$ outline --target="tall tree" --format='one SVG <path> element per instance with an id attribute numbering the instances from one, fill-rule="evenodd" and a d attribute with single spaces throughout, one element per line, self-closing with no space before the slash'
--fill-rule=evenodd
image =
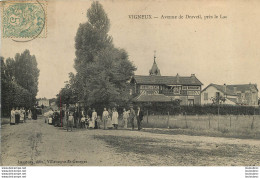
<path id="1" fill-rule="evenodd" d="M 37 67 L 37 63 L 36 59 L 34 55 L 30 55 L 30 51 L 29 50 L 25 50 L 22 54 L 17 53 L 15 57 L 15 71 L 14 76 L 17 83 L 18 84 L 22 87 L 27 90 L 31 93 L 33 98 L 37 98 L 36 97 L 38 90 L 38 86 L 39 70 Z"/>
<path id="2" fill-rule="evenodd" d="M 127 89 L 127 82 L 133 74 L 136 69 L 132 63 L 128 60 L 128 56 L 126 50 L 115 48 L 112 41 L 112 37 L 108 35 L 110 26 L 110 22 L 102 6 L 99 2 L 93 2 L 90 9 L 87 12 L 88 23 L 80 24 L 75 39 L 76 57 L 74 66 L 76 70 L 76 74 L 73 79 L 72 86 L 76 92 L 78 98 L 83 99 L 86 105 L 91 105 L 102 104 L 107 105 L 115 102 L 118 103 L 128 101 L 129 96 L 129 92 Z"/>
<path id="3" fill-rule="evenodd" d="M 38 85 L 39 69 L 37 68 L 37 64 L 35 56 L 31 56 L 29 50 L 25 50 L 23 54 L 16 54 L 15 59 L 7 58 L 5 61 L 3 57 L 0 57 L 1 61 L 1 101 L 2 105 L 1 109 L 5 114 L 9 114 L 10 109 L 13 107 L 28 107 L 26 108 L 32 107 L 35 103 L 38 89 Z"/>
<path id="4" fill-rule="evenodd" d="M 99 51 L 107 47 L 112 46 L 113 46 L 112 41 L 112 37 L 109 36 L 108 33 L 110 26 L 110 22 L 102 6 L 99 2 L 93 2 L 90 9 L 88 9 L 87 14 L 88 22 L 84 23 L 85 24 L 80 24 L 75 38 L 76 57 L 75 62 L 75 68 L 77 72 L 82 73 L 84 72 L 84 68 L 87 63 L 92 62 L 93 62 L 95 55 L 97 55 Z"/>

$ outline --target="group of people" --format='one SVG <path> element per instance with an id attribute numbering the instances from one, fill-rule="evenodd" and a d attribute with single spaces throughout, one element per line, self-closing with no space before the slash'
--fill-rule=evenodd
<path id="1" fill-rule="evenodd" d="M 51 125 L 57 126 L 61 126 L 62 123 L 60 119 L 64 117 L 64 112 L 62 109 L 60 113 L 60 111 L 51 109 L 51 110 L 45 113 L 44 114 L 45 118 L 46 116 L 45 123 L 47 123 Z"/>
<path id="2" fill-rule="evenodd" d="M 97 129 L 101 128 L 101 125 L 103 125 L 103 129 L 118 129 L 119 114 L 116 108 L 115 107 L 111 109 L 109 108 L 104 108 L 103 112 L 101 116 L 98 116 L 97 112 L 96 112 L 95 108 L 89 108 L 86 112 L 83 107 L 80 111 L 76 108 L 74 112 L 72 112 L 68 110 L 62 110 L 59 112 L 56 112 L 63 116 L 56 117 L 59 118 L 60 125 L 67 129 L 67 131 L 71 130 L 72 132 L 73 128 L 82 128 Z M 138 107 L 136 112 L 131 106 L 129 110 L 123 109 L 122 118 L 123 124 L 123 128 L 127 129 L 129 121 L 131 125 L 133 131 L 134 129 L 135 118 L 137 120 L 137 124 L 138 130 L 142 129 L 143 112 L 140 107 Z M 51 112 L 52 116 L 48 116 L 53 119 L 56 118 L 54 113 L 56 113 L 55 112 Z"/>
<path id="3" fill-rule="evenodd" d="M 102 120 L 106 120 L 106 125 L 104 125 L 104 129 L 110 129 L 114 128 L 117 129 L 118 127 L 118 113 L 115 107 L 114 109 L 113 107 L 112 111 L 109 109 L 104 108 L 104 110 L 102 118 L 99 116 L 98 115 L 94 107 L 93 109 L 89 108 L 85 113 L 85 111 L 83 107 L 79 113 L 76 109 L 75 112 L 64 113 L 66 114 L 64 115 L 68 115 L 67 120 L 67 132 L 70 128 L 71 132 L 73 127 L 78 128 L 78 127 L 82 128 L 99 129 L 101 124 Z"/>
<path id="4" fill-rule="evenodd" d="M 134 121 L 136 118 L 137 122 L 138 130 L 141 130 L 142 128 L 143 112 L 140 108 L 140 107 L 137 108 L 137 112 L 135 114 L 135 112 L 132 106 L 131 105 L 130 110 L 123 109 L 122 117 L 123 121 L 123 126 L 126 130 L 128 122 L 130 121 L 132 129 L 133 131 L 134 129 Z M 110 109 L 107 110 L 105 107 L 102 116 L 102 118 L 104 129 L 114 127 L 116 130 L 118 127 L 118 119 L 119 115 L 116 109 L 117 108 L 113 108 L 112 113 Z"/>
<path id="5" fill-rule="evenodd" d="M 10 125 L 13 125 L 18 124 L 22 122 L 26 122 L 27 117 L 29 120 L 34 119 L 35 119 L 36 121 L 37 117 L 36 109 L 31 110 L 31 109 L 26 110 L 24 107 L 19 108 L 18 106 L 15 110 L 15 108 L 12 108 L 10 116 Z"/>

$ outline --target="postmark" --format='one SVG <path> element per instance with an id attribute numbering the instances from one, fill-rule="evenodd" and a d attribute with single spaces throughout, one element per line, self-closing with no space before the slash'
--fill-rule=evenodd
<path id="1" fill-rule="evenodd" d="M 41 38 L 45 38 L 47 34 L 46 12 L 46 8 L 47 2 L 45 1 L 41 1 L 35 0 L 37 1 L 15 1 L 9 2 L 7 1 L 3 2 L 3 8 L 2 23 L 3 27 L 2 32 L 4 38 L 24 38 L 28 39 Z"/>

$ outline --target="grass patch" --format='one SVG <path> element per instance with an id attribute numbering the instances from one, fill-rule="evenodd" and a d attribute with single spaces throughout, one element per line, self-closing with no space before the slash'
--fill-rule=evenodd
<path id="1" fill-rule="evenodd" d="M 217 146 L 214 143 L 206 145 L 200 142 L 191 142 L 177 141 L 169 142 L 169 140 L 134 137 L 111 136 L 102 136 L 97 136 L 95 137 L 104 141 L 111 147 L 116 148 L 117 152 L 125 154 L 127 157 L 131 153 L 135 154 L 144 160 L 144 159 L 151 165 L 220 165 L 213 160 L 220 159 L 224 159 L 231 160 L 237 159 L 238 155 L 244 155 L 248 159 L 254 159 L 254 155 L 247 154 L 251 151 L 250 146 L 246 145 L 238 145 L 228 144 Z M 205 162 L 205 158 L 213 158 L 210 163 Z"/>
<path id="2" fill-rule="evenodd" d="M 177 135 L 181 135 L 200 136 L 219 137 L 231 138 L 248 139 L 260 139 L 260 132 L 252 132 L 247 130 L 247 129 L 239 133 L 230 132 L 230 131 L 226 129 L 214 130 L 205 130 L 187 129 L 159 129 L 153 128 L 155 129 L 145 129 L 141 131 L 147 132 L 159 134 Z"/>

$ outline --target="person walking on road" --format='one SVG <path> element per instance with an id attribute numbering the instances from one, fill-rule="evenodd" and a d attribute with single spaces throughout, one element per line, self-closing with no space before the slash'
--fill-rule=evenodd
<path id="1" fill-rule="evenodd" d="M 18 124 L 19 124 L 20 120 L 20 111 L 18 107 L 17 107 L 15 111 L 15 123 Z"/>
<path id="2" fill-rule="evenodd" d="M 116 130 L 118 127 L 118 113 L 115 107 L 113 108 L 112 119 L 112 124 Z"/>
<path id="3" fill-rule="evenodd" d="M 10 125 L 15 125 L 15 110 L 16 109 L 12 108 L 10 118 Z"/>
<path id="4" fill-rule="evenodd" d="M 63 127 L 65 130 L 68 126 L 69 110 L 70 109 L 65 108 L 64 112 L 65 110 L 64 115 L 63 123 Z"/>
<path id="5" fill-rule="evenodd" d="M 104 130 L 105 130 L 107 126 L 106 126 L 109 114 L 106 108 L 105 107 L 102 115 L 102 118 L 104 126 Z"/>
<path id="6" fill-rule="evenodd" d="M 87 116 L 89 120 L 92 118 L 92 111 L 90 107 L 87 111 Z"/>
<path id="7" fill-rule="evenodd" d="M 132 106 L 130 107 L 130 111 L 129 118 L 131 123 L 132 129 L 133 131 L 134 129 L 134 122 L 135 116 L 136 118 L 135 112 Z"/>
<path id="8" fill-rule="evenodd" d="M 32 116 L 33 120 L 37 120 L 37 111 L 36 107 L 33 107 L 32 112 Z"/>
<path id="9" fill-rule="evenodd" d="M 107 127 L 108 129 L 112 129 L 113 128 L 112 121 L 112 113 L 110 107 L 108 110 L 108 116 L 107 123 Z"/>
<path id="10" fill-rule="evenodd" d="M 93 111 L 91 115 L 92 116 L 90 121 L 89 122 L 89 128 L 93 128 L 94 130 L 95 126 L 95 122 L 97 118 L 97 114 L 94 108 L 93 107 Z"/>
<path id="11" fill-rule="evenodd" d="M 142 128 L 143 112 L 140 108 L 141 107 L 138 107 L 137 114 L 137 120 L 138 130 L 141 130 Z"/>
<path id="12" fill-rule="evenodd" d="M 23 108 L 20 108 L 20 121 L 22 121 L 24 123 L 25 112 Z"/>
<path id="13" fill-rule="evenodd" d="M 129 116 L 129 111 L 126 111 L 125 107 L 123 110 L 123 120 L 124 128 L 127 129 L 127 124 Z"/>
<path id="14" fill-rule="evenodd" d="M 32 113 L 30 109 L 28 111 L 28 120 L 31 120 L 32 118 Z"/>
<path id="15" fill-rule="evenodd" d="M 73 113 L 70 113 L 69 118 L 68 116 L 67 127 L 67 131 L 68 131 L 70 127 L 71 131 L 73 130 L 74 120 Z"/>
<path id="16" fill-rule="evenodd" d="M 74 127 L 77 128 L 78 128 L 78 119 L 79 115 L 77 109 L 76 107 L 73 115 L 74 119 Z"/>
<path id="17" fill-rule="evenodd" d="M 86 122 L 85 124 L 86 120 L 84 113 L 81 118 L 81 121 L 80 128 L 86 128 Z"/>

